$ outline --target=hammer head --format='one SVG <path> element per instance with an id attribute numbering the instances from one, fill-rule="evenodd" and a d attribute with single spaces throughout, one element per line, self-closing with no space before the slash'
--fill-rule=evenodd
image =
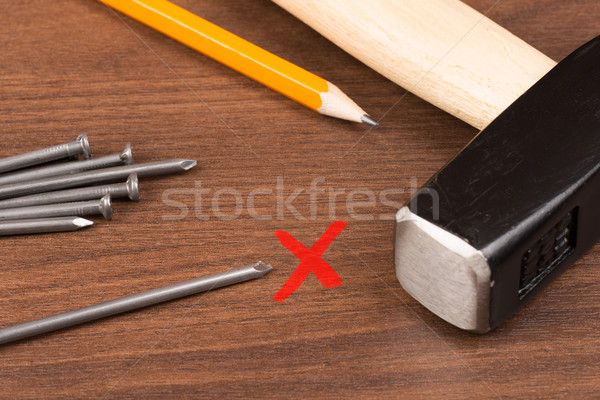
<path id="1" fill-rule="evenodd" d="M 576 51 L 559 64 L 509 107 L 424 186 L 396 216 L 395 268 L 398 278 L 405 290 L 435 314 L 460 328 L 481 333 L 494 328 L 506 319 L 596 243 L 600 235 L 600 36 Z"/>

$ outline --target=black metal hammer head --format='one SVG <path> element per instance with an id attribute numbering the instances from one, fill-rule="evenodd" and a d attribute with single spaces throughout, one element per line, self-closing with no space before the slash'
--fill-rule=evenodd
<path id="1" fill-rule="evenodd" d="M 438 316 L 463 329 L 484 333 L 500 324 L 595 244 L 600 236 L 600 36 L 577 50 L 559 64 L 516 101 L 462 150 L 455 158 L 426 184 L 397 215 L 395 255 L 396 273 L 404 289 Z"/>

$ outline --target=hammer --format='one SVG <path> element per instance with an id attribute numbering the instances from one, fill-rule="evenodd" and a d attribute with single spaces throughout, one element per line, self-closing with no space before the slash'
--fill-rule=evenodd
<path id="1" fill-rule="evenodd" d="M 588 42 L 558 64 L 476 11 L 457 0 L 304 0 L 273 0 L 358 59 L 408 90 L 482 131 L 419 191 L 396 215 L 395 268 L 398 279 L 405 290 L 433 313 L 461 329 L 483 333 L 498 326 L 596 243 L 600 234 L 600 37 Z"/>

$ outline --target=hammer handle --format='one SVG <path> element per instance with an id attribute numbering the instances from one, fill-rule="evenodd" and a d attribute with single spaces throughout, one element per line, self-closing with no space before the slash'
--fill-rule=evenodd
<path id="1" fill-rule="evenodd" d="M 373 69 L 425 100 L 479 129 L 483 129 L 555 65 L 554 61 L 475 10 L 457 0 L 272 0 L 319 32 L 334 43 Z"/>

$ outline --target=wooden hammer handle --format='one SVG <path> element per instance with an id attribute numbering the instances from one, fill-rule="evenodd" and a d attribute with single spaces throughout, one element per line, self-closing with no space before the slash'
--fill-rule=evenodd
<path id="1" fill-rule="evenodd" d="M 429 102 L 477 128 L 482 129 L 551 69 L 557 63 L 475 10 L 457 0 L 272 0 L 300 19 L 359 60 L 401 86 Z"/>

